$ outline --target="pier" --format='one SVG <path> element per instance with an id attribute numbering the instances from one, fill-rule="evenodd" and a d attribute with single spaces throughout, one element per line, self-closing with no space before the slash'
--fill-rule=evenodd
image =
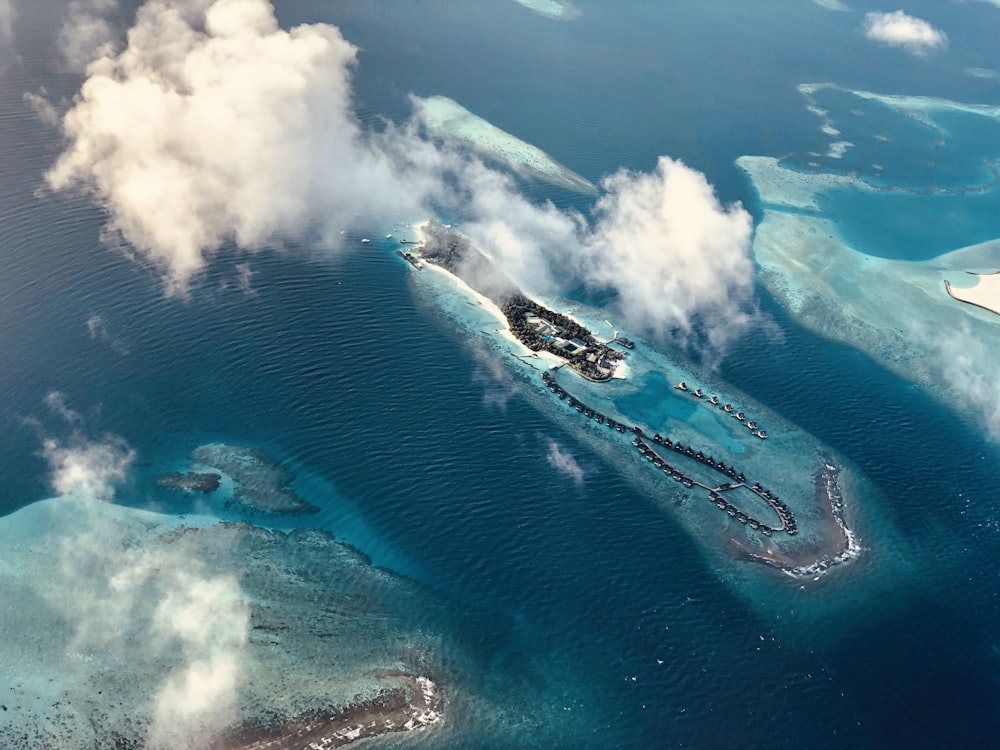
<path id="1" fill-rule="evenodd" d="M 747 415 L 729 403 L 723 403 L 717 395 L 713 395 L 707 398 L 702 388 L 698 387 L 692 390 L 684 380 L 675 385 L 674 389 L 687 393 L 696 399 L 703 400 L 708 405 L 716 407 L 729 414 L 749 429 L 751 433 L 763 441 L 769 437 L 764 429 L 760 428 L 755 420 L 749 419 Z"/>
<path id="2" fill-rule="evenodd" d="M 705 490 L 707 499 L 732 518 L 767 537 L 776 532 L 784 532 L 790 535 L 797 535 L 797 523 L 793 513 L 781 499 L 759 482 L 750 483 L 743 472 L 710 455 L 657 432 L 649 441 L 661 448 L 662 454 L 647 441 L 644 431 L 636 425 L 628 426 L 600 413 L 572 395 L 556 381 L 551 371 L 544 371 L 541 377 L 547 388 L 558 398 L 582 415 L 621 433 L 629 432 L 635 434 L 631 444 L 655 469 L 689 489 L 696 487 Z M 724 496 L 741 489 L 752 492 L 777 515 L 777 525 L 765 523 L 747 513 Z M 722 474 L 725 480 L 713 486 L 697 480 L 666 459 L 663 455 L 669 455 L 671 461 L 693 461 Z"/>

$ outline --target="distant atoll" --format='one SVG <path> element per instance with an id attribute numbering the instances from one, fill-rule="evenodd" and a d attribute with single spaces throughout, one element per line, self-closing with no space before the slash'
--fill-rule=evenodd
<path id="1" fill-rule="evenodd" d="M 273 514 L 294 515 L 316 513 L 319 509 L 287 488 L 293 478 L 285 468 L 257 449 L 244 446 L 221 444 L 206 444 L 194 450 L 191 457 L 196 463 L 215 468 L 232 478 L 235 488 L 229 506 L 251 511 Z"/>

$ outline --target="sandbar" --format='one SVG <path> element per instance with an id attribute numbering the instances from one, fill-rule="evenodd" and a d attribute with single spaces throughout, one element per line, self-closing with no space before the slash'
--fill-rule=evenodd
<path id="1" fill-rule="evenodd" d="M 974 286 L 968 288 L 956 287 L 949 280 L 945 280 L 946 290 L 952 298 L 1000 315 L 1000 271 L 987 274 L 971 274 L 978 280 Z"/>

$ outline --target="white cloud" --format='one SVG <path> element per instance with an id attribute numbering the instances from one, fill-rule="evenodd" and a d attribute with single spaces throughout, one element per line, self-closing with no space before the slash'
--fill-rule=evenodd
<path id="1" fill-rule="evenodd" d="M 6 58 L 13 55 L 13 26 L 16 13 L 16 6 L 14 0 L 0 0 L 0 64 Z"/>
<path id="2" fill-rule="evenodd" d="M 67 7 L 67 16 L 59 35 L 59 50 L 71 70 L 75 72 L 83 73 L 89 64 L 98 56 L 113 53 L 116 35 L 110 17 L 117 9 L 117 0 L 71 0 Z"/>
<path id="3" fill-rule="evenodd" d="M 867 38 L 894 47 L 900 47 L 912 54 L 924 57 L 928 52 L 947 48 L 948 39 L 945 33 L 924 20 L 910 16 L 901 10 L 889 13 L 871 12 L 866 14 L 864 27 Z"/>
<path id="4" fill-rule="evenodd" d="M 114 495 L 114 486 L 124 480 L 128 469 L 134 461 L 135 453 L 121 437 L 109 434 L 94 441 L 85 436 L 81 428 L 82 420 L 79 414 L 68 407 L 63 394 L 53 391 L 47 395 L 45 402 L 49 409 L 74 428 L 66 438 L 43 437 L 41 455 L 49 465 L 51 486 L 58 495 L 76 495 L 110 501 Z"/>
<path id="5" fill-rule="evenodd" d="M 236 704 L 241 672 L 239 658 L 248 641 L 249 608 L 235 573 L 210 571 L 201 559 L 184 545 L 173 545 L 151 537 L 141 541 L 112 515 L 88 512 L 91 502 L 81 504 L 74 520 L 74 532 L 60 544 L 58 572 L 68 584 L 58 589 L 63 600 L 69 590 L 72 601 L 58 602 L 67 612 L 74 632 L 66 652 L 88 655 L 118 653 L 126 641 L 134 648 L 133 658 L 142 662 L 142 669 L 161 676 L 158 686 L 149 699 L 148 714 L 151 718 L 145 746 L 153 750 L 207 747 L 207 741 L 236 720 Z M 94 441 L 85 437 L 83 417 L 68 406 L 64 395 L 53 390 L 45 399 L 46 407 L 73 429 L 68 438 L 45 437 L 41 453 L 50 464 L 52 486 L 61 497 L 72 496 L 88 501 L 112 501 L 116 484 L 124 480 L 136 454 L 120 436 L 106 435 Z"/>
<path id="6" fill-rule="evenodd" d="M 248 642 L 250 610 L 236 574 L 209 566 L 193 544 L 178 542 L 176 531 L 153 531 L 148 535 L 106 513 L 90 512 L 81 504 L 74 522 L 75 532 L 66 536 L 59 548 L 59 569 L 52 572 L 64 582 L 52 591 L 59 594 L 58 610 L 66 612 L 73 634 L 65 651 L 112 662 L 123 652 L 130 654 L 126 672 L 151 677 L 153 688 L 143 709 L 135 718 L 146 733 L 144 746 L 154 750 L 206 747 L 238 719 L 236 705 L 243 670 L 240 663 Z"/>
<path id="7" fill-rule="evenodd" d="M 951 386 L 955 392 L 962 394 L 962 401 L 973 410 L 994 440 L 1000 441 L 1000 379 L 996 378 L 995 353 L 981 338 L 974 335 L 967 322 L 957 330 L 952 330 L 945 335 L 938 333 L 929 333 L 925 330 L 916 330 L 915 335 L 927 340 L 933 355 L 929 362 L 936 380 L 942 380 Z"/>
<path id="8" fill-rule="evenodd" d="M 462 215 L 467 233 L 491 252 L 510 276 L 538 291 L 561 292 L 581 283 L 616 291 L 629 324 L 686 340 L 697 331 L 716 353 L 749 319 L 753 272 L 749 257 L 750 217 L 740 206 L 721 206 L 704 174 L 664 157 L 651 175 L 622 171 L 605 179 L 593 217 L 532 203 L 519 194 L 512 179 L 476 159 L 420 138 L 417 119 L 373 133 L 363 131 L 351 110 L 351 71 L 357 51 L 332 26 L 317 24 L 279 30 L 268 0 L 149 0 L 139 10 L 123 51 L 102 48 L 62 126 L 70 145 L 47 176 L 53 189 L 75 186 L 91 192 L 108 210 L 108 240 L 121 237 L 163 273 L 168 292 L 183 293 L 219 247 L 230 242 L 245 250 L 318 231 L 335 244 L 341 229 L 391 217 L 423 217 L 442 209 Z"/>
<path id="9" fill-rule="evenodd" d="M 467 203 L 476 220 L 462 227 L 475 241 L 492 252 L 506 273 L 538 290 L 554 293 L 582 283 L 596 290 L 613 290 L 628 324 L 687 343 L 698 339 L 698 347 L 711 357 L 720 355 L 729 341 L 755 319 L 753 304 L 754 268 L 750 257 L 752 218 L 740 205 L 722 206 L 705 175 L 677 161 L 662 156 L 652 173 L 636 173 L 623 170 L 601 181 L 606 193 L 597 201 L 590 223 L 581 215 L 559 211 L 550 204 L 535 206 L 498 181 L 477 177 Z"/>
<path id="10" fill-rule="evenodd" d="M 547 460 L 550 465 L 559 472 L 566 476 L 576 484 L 581 485 L 583 481 L 585 473 L 570 452 L 565 450 L 555 440 L 549 440 L 549 448 L 547 456 Z"/>
<path id="11" fill-rule="evenodd" d="M 241 596 L 238 580 L 232 575 L 215 576 L 193 575 L 181 568 L 173 571 L 173 580 L 158 605 L 154 617 L 155 625 L 153 637 L 164 642 L 177 642 L 184 656 L 184 663 L 166 678 L 154 697 L 153 720 L 147 744 L 152 750 L 199 746 L 198 738 L 210 738 L 231 724 L 236 715 L 236 703 L 241 673 L 239 658 L 248 641 L 249 608 Z"/>
<path id="12" fill-rule="evenodd" d="M 183 293 L 189 280 L 205 266 L 207 256 L 227 241 L 249 250 L 320 224 L 325 228 L 348 226 L 366 218 L 424 211 L 417 179 L 401 187 L 398 180 L 408 167 L 391 163 L 393 155 L 365 140 L 350 110 L 350 68 L 357 52 L 332 25 L 317 24 L 281 31 L 266 0 L 149 0 L 138 12 L 125 49 L 117 54 L 106 46 L 88 68 L 88 77 L 62 125 L 70 145 L 47 176 L 55 190 L 77 185 L 91 191 L 109 212 L 109 230 L 120 235 L 164 272 L 169 291 Z"/>
<path id="13" fill-rule="evenodd" d="M 704 175 L 678 161 L 662 156 L 651 174 L 636 174 L 622 170 L 602 181 L 606 193 L 595 206 L 596 223 L 592 234 L 584 239 L 579 259 L 591 283 L 617 290 L 621 308 L 632 325 L 640 325 L 664 336 L 678 329 L 681 338 L 687 339 L 698 329 L 707 340 L 708 350 L 721 351 L 732 337 L 743 330 L 752 318 L 754 271 L 750 256 L 752 217 L 739 205 L 722 206 Z"/>
<path id="14" fill-rule="evenodd" d="M 127 470 L 134 460 L 135 453 L 124 440 L 116 436 L 106 436 L 102 439 L 92 442 L 75 433 L 70 439 L 63 441 L 56 438 L 48 438 L 43 441 L 42 455 L 49 464 L 51 472 L 50 484 L 59 495 L 80 495 L 102 499 L 111 499 L 114 494 L 114 485 L 124 480 Z"/>
<path id="15" fill-rule="evenodd" d="M 38 94 L 31 92 L 25 92 L 23 95 L 24 100 L 34 109 L 36 114 L 43 123 L 50 127 L 56 127 L 59 123 L 59 115 L 54 106 L 50 103 L 46 97 L 46 92 L 43 87 Z"/>
<path id="16" fill-rule="evenodd" d="M 94 314 L 89 317 L 86 324 L 90 336 L 92 340 L 99 340 L 104 342 L 120 355 L 125 356 L 129 355 L 129 349 L 121 340 L 110 332 L 108 325 L 102 316 L 98 314 Z"/>
<path id="17" fill-rule="evenodd" d="M 850 10 L 849 6 L 840 0 L 813 0 L 816 4 L 829 10 L 844 12 Z"/>

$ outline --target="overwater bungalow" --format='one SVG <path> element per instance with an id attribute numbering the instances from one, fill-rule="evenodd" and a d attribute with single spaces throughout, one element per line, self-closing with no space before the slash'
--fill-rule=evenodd
<path id="1" fill-rule="evenodd" d="M 699 387 L 692 394 L 699 398 L 703 398 L 704 394 L 703 390 Z"/>
<path id="2" fill-rule="evenodd" d="M 688 389 L 686 382 L 682 381 L 673 387 L 676 389 L 678 389 L 683 391 L 687 391 Z"/>

